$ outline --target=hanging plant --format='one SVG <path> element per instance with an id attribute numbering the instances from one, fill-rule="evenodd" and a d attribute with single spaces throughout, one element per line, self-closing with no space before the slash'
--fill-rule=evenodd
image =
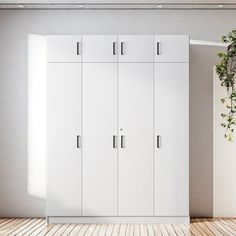
<path id="1" fill-rule="evenodd" d="M 236 65 L 236 30 L 232 30 L 228 35 L 222 37 L 222 42 L 227 44 L 229 45 L 227 48 L 226 52 L 220 52 L 218 55 L 220 59 L 220 63 L 216 66 L 216 72 L 219 78 L 222 87 L 225 87 L 227 91 L 227 96 L 220 99 L 221 103 L 224 104 L 227 110 L 226 112 L 221 114 L 221 116 L 224 120 L 224 122 L 220 125 L 225 128 L 225 135 L 224 133 L 225 138 L 229 141 L 233 141 L 233 136 L 234 130 L 236 123 L 236 89 L 235 85 Z"/>

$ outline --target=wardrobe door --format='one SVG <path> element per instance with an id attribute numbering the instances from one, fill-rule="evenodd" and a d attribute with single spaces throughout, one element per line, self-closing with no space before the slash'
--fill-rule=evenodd
<path id="1" fill-rule="evenodd" d="M 80 62 L 81 60 L 81 52 L 82 54 L 81 47 L 81 36 L 75 35 L 49 35 L 51 36 L 47 36 L 47 58 L 48 62 Z"/>
<path id="2" fill-rule="evenodd" d="M 82 51 L 83 49 L 83 62 L 117 62 L 118 54 L 117 36 L 115 35 L 85 35 L 87 36 L 83 36 Z"/>
<path id="3" fill-rule="evenodd" d="M 154 36 L 152 35 L 120 35 L 118 36 L 119 40 L 119 62 L 153 62 L 153 58 L 154 54 L 153 44 Z"/>
<path id="4" fill-rule="evenodd" d="M 120 63 L 119 66 L 119 118 L 119 132 L 120 144 L 119 148 L 118 183 L 119 195 L 118 200 L 119 212 L 119 216 L 151 216 L 154 214 L 153 195 L 154 195 L 153 184 L 154 177 L 153 172 L 153 101 L 153 63 Z"/>
<path id="5" fill-rule="evenodd" d="M 81 64 L 77 63 L 48 63 L 47 94 L 47 216 L 81 216 L 81 146 L 79 142 L 81 135 Z"/>
<path id="6" fill-rule="evenodd" d="M 83 216 L 117 216 L 117 63 L 83 63 L 83 144 L 82 142 L 83 150 Z"/>
<path id="7" fill-rule="evenodd" d="M 155 47 L 155 62 L 188 62 L 189 60 L 189 36 L 185 35 L 157 35 L 156 34 L 154 43 Z"/>
<path id="8" fill-rule="evenodd" d="M 155 187 L 155 216 L 189 216 L 189 80 L 188 63 L 156 63 L 155 66 Z"/>

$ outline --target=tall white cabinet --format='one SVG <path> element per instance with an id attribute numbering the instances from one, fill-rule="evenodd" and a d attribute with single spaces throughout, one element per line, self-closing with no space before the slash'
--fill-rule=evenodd
<path id="1" fill-rule="evenodd" d="M 47 82 L 47 215 L 48 223 L 59 222 L 166 222 L 189 222 L 189 217 L 189 164 L 188 115 L 189 97 L 188 93 L 189 41 L 188 36 L 138 35 L 106 35 L 58 36 L 47 36 L 48 73 Z"/>

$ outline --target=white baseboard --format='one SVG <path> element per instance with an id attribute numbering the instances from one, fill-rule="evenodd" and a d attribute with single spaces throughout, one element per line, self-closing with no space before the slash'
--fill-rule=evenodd
<path id="1" fill-rule="evenodd" d="M 182 217 L 143 217 L 120 217 L 122 216 L 116 217 L 85 217 L 87 216 L 81 217 L 75 217 L 47 216 L 47 222 L 48 224 L 59 223 L 84 223 L 82 224 L 91 223 L 101 223 L 105 224 L 114 223 L 146 223 L 150 224 L 161 223 L 165 224 L 166 223 L 177 224 L 186 223 L 190 223 L 190 217 L 186 216 Z"/>

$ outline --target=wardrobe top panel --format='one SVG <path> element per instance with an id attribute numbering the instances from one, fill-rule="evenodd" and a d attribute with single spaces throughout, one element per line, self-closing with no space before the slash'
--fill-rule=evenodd
<path id="1" fill-rule="evenodd" d="M 189 62 L 189 36 L 185 35 L 47 35 L 47 56 L 48 62 L 72 62 L 95 63 L 99 62 L 116 63 L 118 62 L 123 63 L 134 62 L 146 63 L 159 62 L 161 63 L 166 62 Z"/>

